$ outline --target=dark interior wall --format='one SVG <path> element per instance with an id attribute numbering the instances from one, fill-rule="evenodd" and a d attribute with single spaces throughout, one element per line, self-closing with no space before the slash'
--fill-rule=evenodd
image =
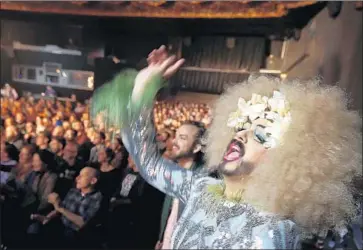
<path id="1" fill-rule="evenodd" d="M 69 43 L 69 39 L 72 39 L 73 44 L 79 47 L 86 48 L 90 46 L 94 46 L 99 40 L 97 35 L 84 28 L 83 25 L 78 25 L 67 22 L 66 17 L 63 21 L 41 20 L 36 21 L 3 19 L 1 21 L 1 37 L 2 43 L 6 43 L 10 44 L 14 41 L 18 41 L 22 43 L 43 46 L 49 44 L 57 45 L 63 47 L 67 46 Z"/>
<path id="2" fill-rule="evenodd" d="M 146 34 L 148 35 L 140 34 L 127 34 L 129 35 L 115 32 L 111 33 L 107 33 L 104 38 L 106 45 L 106 54 L 111 54 L 115 55 L 126 63 L 132 65 L 136 67 L 142 67 L 142 65 L 146 65 L 146 58 L 150 52 L 154 49 L 159 47 L 164 44 L 164 46 L 168 44 L 168 35 L 158 35 Z"/>
<path id="3" fill-rule="evenodd" d="M 75 55 L 65 55 L 57 54 L 42 52 L 38 52 L 22 50 L 16 50 L 14 53 L 14 57 L 12 61 L 15 64 L 22 64 L 31 65 L 35 66 L 40 67 L 42 66 L 44 62 L 51 62 L 58 63 L 62 64 L 62 69 L 72 70 L 76 70 L 93 71 L 94 67 L 87 62 L 87 55 L 83 55 L 79 56 Z"/>
<path id="4" fill-rule="evenodd" d="M 63 69 L 74 70 L 81 70 L 94 71 L 94 67 L 88 63 L 88 53 L 91 44 L 83 42 L 83 30 L 81 26 L 74 25 L 70 25 L 54 22 L 34 22 L 15 20 L 1 20 L 1 44 L 10 50 L 14 41 L 20 42 L 24 44 L 40 46 L 51 45 L 56 45 L 63 48 L 76 49 L 82 52 L 81 56 L 54 54 L 52 53 L 38 52 L 22 50 L 14 50 L 9 53 L 1 53 L 1 85 L 7 82 L 12 84 L 19 92 L 28 91 L 39 94 L 45 90 L 45 86 L 16 82 L 12 82 L 11 67 L 14 64 L 21 64 L 37 66 L 42 66 L 44 62 L 53 62 L 62 64 Z M 88 91 L 77 90 L 58 87 L 53 87 L 60 96 L 69 96 L 73 93 L 77 94 L 82 99 L 89 97 L 92 93 Z M 72 39 L 73 44 L 69 44 L 69 39 Z M 93 42 L 93 47 L 97 45 Z M 1 52 L 5 52 L 4 47 Z M 102 45 L 98 43 L 98 47 Z"/>
<path id="5" fill-rule="evenodd" d="M 127 67 L 134 67 L 139 68 L 146 65 L 146 57 L 151 50 L 163 44 L 167 44 L 168 40 L 168 35 L 159 35 L 121 34 L 117 32 L 113 32 L 107 33 L 94 26 L 88 24 L 83 26 L 67 23 L 66 18 L 63 22 L 59 21 L 50 21 L 43 23 L 38 20 L 33 22 L 22 20 L 1 20 L 1 44 L 10 47 L 15 40 L 25 44 L 42 46 L 47 45 L 57 45 L 63 48 L 74 48 L 82 51 L 82 56 L 62 55 L 57 54 L 17 50 L 12 52 L 10 57 L 7 53 L 1 53 L 1 86 L 6 82 L 12 83 L 15 88 L 21 93 L 23 91 L 31 91 L 35 93 L 43 92 L 45 87 L 41 85 L 34 85 L 23 83 L 11 82 L 11 64 L 25 64 L 37 66 L 42 66 L 44 62 L 52 62 L 61 63 L 64 69 L 93 71 L 98 76 L 95 76 L 95 87 L 99 86 L 110 79 L 114 75 L 122 68 Z M 104 48 L 106 55 L 114 55 L 121 59 L 121 65 L 114 66 L 110 58 L 98 59 L 96 64 L 89 65 L 88 52 L 101 47 Z M 73 92 L 82 97 L 89 97 L 93 92 L 54 87 L 60 96 L 70 96 Z M 72 39 L 74 46 L 70 46 L 69 39 Z M 5 51 L 2 47 L 2 52 Z"/>
<path id="6" fill-rule="evenodd" d="M 190 44 L 183 42 L 181 53 L 186 60 L 185 65 L 187 68 L 179 71 L 171 81 L 174 89 L 178 89 L 213 94 L 219 94 L 223 92 L 225 88 L 232 84 L 244 81 L 248 78 L 250 72 L 258 71 L 262 66 L 264 61 L 266 40 L 264 37 L 248 37 L 236 36 L 232 37 L 218 36 L 198 36 L 192 38 Z M 227 40 L 233 38 L 234 46 L 227 46 Z"/>
<path id="7" fill-rule="evenodd" d="M 356 109 L 362 112 L 362 26 L 363 12 L 356 9 L 354 2 L 344 2 L 340 13 L 335 19 L 330 16 L 327 8 L 323 9 L 303 30 L 299 41 L 289 41 L 287 52 L 285 56 L 283 68 L 287 68 L 303 54 L 308 53 L 309 57 L 304 61 L 288 73 L 288 78 L 311 78 L 318 75 L 322 76 L 324 84 L 337 84 L 341 87 L 346 90 L 352 101 L 351 108 Z"/>

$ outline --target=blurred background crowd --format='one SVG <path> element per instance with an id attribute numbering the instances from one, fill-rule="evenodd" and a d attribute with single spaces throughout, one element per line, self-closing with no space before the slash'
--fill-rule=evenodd
<path id="1" fill-rule="evenodd" d="M 65 102 L 47 95 L 37 99 L 30 95 L 18 97 L 15 88 L 8 95 L 4 91 L 1 100 L 1 200 L 3 207 L 3 227 L 8 229 L 3 233 L 3 240 L 8 246 L 19 247 L 29 246 L 38 247 L 42 246 L 53 247 L 60 243 L 56 240 L 61 224 L 75 234 L 77 245 L 88 246 L 107 244 L 114 247 L 153 247 L 157 240 L 161 211 L 164 195 L 149 185 L 138 175 L 138 171 L 125 148 L 119 135 L 105 129 L 103 125 L 93 126 L 89 114 L 89 100 L 81 102 L 74 96 Z M 211 112 L 206 104 L 160 101 L 155 103 L 154 114 L 155 126 L 158 132 L 157 137 L 158 146 L 165 157 L 170 152 L 175 131 L 184 121 L 199 121 L 208 126 L 211 120 Z M 92 171 L 84 171 L 90 168 L 99 170 L 98 182 L 94 189 L 101 193 L 103 197 L 87 205 L 95 206 L 94 211 L 89 216 L 87 225 L 75 233 L 73 223 L 51 222 L 44 223 L 44 217 L 51 212 L 54 206 L 49 197 L 56 192 L 58 200 L 65 200 L 75 188 L 82 189 L 92 186 Z M 89 178 L 82 182 L 82 169 Z M 76 201 L 82 204 L 82 198 Z M 125 236 L 120 238 L 120 234 Z"/>

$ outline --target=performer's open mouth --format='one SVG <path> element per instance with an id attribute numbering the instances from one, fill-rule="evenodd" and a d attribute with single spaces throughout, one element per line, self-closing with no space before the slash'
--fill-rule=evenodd
<path id="1" fill-rule="evenodd" d="M 223 158 L 225 162 L 230 162 L 235 161 L 239 159 L 243 156 L 244 153 L 243 146 L 239 141 L 233 140 L 228 147 L 228 148 Z"/>

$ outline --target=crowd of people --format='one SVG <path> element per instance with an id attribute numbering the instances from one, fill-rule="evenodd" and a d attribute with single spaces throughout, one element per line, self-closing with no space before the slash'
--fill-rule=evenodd
<path id="1" fill-rule="evenodd" d="M 2 225 L 4 229 L 2 234 L 3 244 L 9 247 L 42 247 L 62 246 L 66 243 L 71 246 L 95 246 L 95 244 L 105 244 L 116 247 L 154 247 L 158 237 L 164 195 L 146 183 L 140 176 L 136 167 L 125 148 L 119 135 L 106 131 L 103 126 L 93 126 L 89 116 L 89 101 L 60 101 L 55 98 L 42 98 L 38 100 L 31 96 L 15 97 L 3 96 L 1 100 L 1 189 Z M 162 102 L 155 102 L 155 123 L 159 132 L 157 138 L 159 148 L 166 158 L 171 153 L 175 130 L 186 120 L 202 121 L 206 125 L 210 122 L 209 118 L 210 113 L 206 105 Z M 64 237 L 71 240 L 64 241 Z"/>
<path id="2" fill-rule="evenodd" d="M 154 119 L 156 127 L 158 131 L 165 129 L 173 130 L 174 131 L 187 121 L 194 121 L 203 123 L 205 127 L 209 126 L 211 122 L 212 115 L 210 107 L 206 104 L 200 103 L 193 103 L 164 101 L 160 101 L 155 103 L 154 110 Z"/>

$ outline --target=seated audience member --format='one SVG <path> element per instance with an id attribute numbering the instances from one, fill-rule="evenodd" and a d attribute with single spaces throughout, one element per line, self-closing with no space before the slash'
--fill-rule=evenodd
<path id="1" fill-rule="evenodd" d="M 50 120 L 47 118 L 51 116 L 51 114 L 46 108 L 46 113 L 44 118 L 42 119 L 42 123 L 45 129 L 44 131 L 48 133 L 50 134 L 48 135 L 51 135 L 53 128 L 52 124 Z"/>
<path id="2" fill-rule="evenodd" d="M 131 157 L 128 157 L 128 166 L 117 190 L 111 199 L 111 204 L 112 212 L 110 224 L 110 247 L 123 248 L 153 248 L 158 236 L 158 232 L 160 217 L 160 213 L 164 196 L 161 192 L 154 188 L 144 181 Z M 122 240 L 119 240 L 120 235 L 123 235 Z M 145 214 L 145 208 L 147 208 L 146 212 Z"/>
<path id="3" fill-rule="evenodd" d="M 122 174 L 121 169 L 117 168 L 115 168 L 112 164 L 115 155 L 113 151 L 109 148 L 101 148 L 98 152 L 98 161 L 100 165 L 100 177 L 98 185 L 99 190 L 100 190 L 103 195 L 104 199 L 105 199 L 109 200 L 118 187 L 121 180 Z"/>
<path id="4" fill-rule="evenodd" d="M 115 137 L 112 142 L 111 147 L 115 154 L 115 156 L 112 162 L 112 165 L 116 168 L 118 168 L 123 169 L 127 167 L 128 155 L 128 153 L 122 142 L 122 139 L 119 137 Z"/>
<path id="5" fill-rule="evenodd" d="M 23 184 L 27 178 L 28 176 L 32 171 L 33 159 L 33 155 L 35 152 L 35 147 L 32 145 L 25 145 L 21 150 L 19 156 L 19 162 L 16 167 L 11 171 L 14 175 L 15 179 L 18 184 Z"/>
<path id="6" fill-rule="evenodd" d="M 81 160 L 77 158 L 78 152 L 78 145 L 74 142 L 67 142 L 63 150 L 63 156 L 58 162 L 56 166 L 57 168 L 52 170 L 56 173 L 58 177 L 55 189 L 55 193 L 56 191 L 63 200 L 66 194 L 74 185 L 74 181 L 76 177 L 80 172 L 84 165 Z"/>
<path id="7" fill-rule="evenodd" d="M 58 228 L 57 232 L 47 230 L 45 235 L 50 232 L 51 234 L 48 239 L 55 240 L 54 237 L 61 241 L 55 241 L 60 244 L 65 243 L 69 243 L 75 240 L 79 231 L 92 219 L 95 217 L 101 208 L 102 198 L 102 194 L 95 187 L 96 184 L 99 178 L 99 171 L 90 167 L 84 167 L 76 179 L 76 188 L 72 188 L 62 201 L 60 197 L 56 192 L 49 195 L 48 200 L 54 207 L 54 210 L 45 216 L 38 214 L 33 214 L 31 218 L 42 223 L 43 225 L 47 224 L 57 216 L 61 216 L 61 223 Z"/>
<path id="8" fill-rule="evenodd" d="M 50 135 L 48 132 L 44 131 L 39 133 L 36 138 L 35 143 L 38 148 L 39 149 L 44 150 L 48 150 L 50 139 L 51 136 Z"/>
<path id="9" fill-rule="evenodd" d="M 77 142 L 75 141 L 77 134 L 77 132 L 75 130 L 71 129 L 67 129 L 65 133 L 64 134 L 64 139 L 68 142 Z"/>
<path id="10" fill-rule="evenodd" d="M 37 115 L 35 110 L 33 106 L 29 105 L 30 106 L 26 107 L 26 121 L 28 122 L 32 122 L 33 124 L 36 120 L 36 117 Z"/>
<path id="11" fill-rule="evenodd" d="M 12 125 L 7 127 L 6 126 L 5 133 L 5 137 L 7 142 L 14 145 L 18 150 L 20 150 L 24 144 L 22 139 L 22 135 L 21 135 L 16 127 L 17 126 Z"/>
<path id="12" fill-rule="evenodd" d="M 74 111 L 77 116 L 77 117 L 81 117 L 82 113 L 85 111 L 85 107 L 84 104 L 83 106 L 81 102 L 77 102 Z"/>
<path id="13" fill-rule="evenodd" d="M 69 121 L 64 121 L 63 123 L 62 121 L 62 126 L 65 132 L 66 131 L 68 130 L 71 129 L 71 126 Z"/>
<path id="14" fill-rule="evenodd" d="M 0 150 L 1 154 L 0 157 L 1 171 L 8 172 L 10 172 L 17 164 L 17 162 L 19 158 L 19 152 L 17 148 L 14 145 L 7 142 L 3 142 L 0 146 L 1 147 Z M 4 178 L 4 176 L 1 177 Z"/>
<path id="15" fill-rule="evenodd" d="M 98 161 L 98 151 L 101 149 L 105 148 L 104 143 L 104 142 L 106 138 L 104 133 L 103 132 L 99 132 L 94 135 L 94 138 L 93 143 L 95 146 L 91 149 L 90 154 L 89 162 L 92 163 L 97 163 Z"/>
<path id="16" fill-rule="evenodd" d="M 53 137 L 49 144 L 49 148 L 52 153 L 59 157 L 62 157 L 63 149 L 66 143 L 64 139 L 63 138 Z"/>
<path id="17" fill-rule="evenodd" d="M 46 127 L 43 125 L 43 121 L 41 117 L 39 116 L 37 116 L 36 119 L 36 134 L 40 134 L 38 133 L 46 131 Z"/>
<path id="18" fill-rule="evenodd" d="M 55 126 L 52 132 L 52 138 L 56 137 L 57 138 L 63 138 L 64 134 L 64 130 L 62 126 Z"/>
<path id="19" fill-rule="evenodd" d="M 48 195 L 53 192 L 54 187 L 56 182 L 57 176 L 56 174 L 50 172 L 48 168 L 55 165 L 54 156 L 52 153 L 46 150 L 39 150 L 34 153 L 33 157 L 32 166 L 33 171 L 30 173 L 25 181 L 25 184 L 30 187 L 33 192 L 35 196 L 37 206 L 36 211 L 43 211 L 47 207 L 48 203 Z"/>
<path id="20" fill-rule="evenodd" d="M 27 144 L 31 144 L 35 143 L 36 134 L 35 131 L 35 127 L 33 123 L 31 122 L 27 122 L 25 126 L 25 132 L 24 137 L 23 137 L 25 141 Z"/>
<path id="21" fill-rule="evenodd" d="M 91 128 L 92 125 L 91 124 L 90 120 L 86 119 L 85 119 L 83 120 L 82 121 L 83 125 L 85 129 L 86 130 L 90 128 Z"/>
<path id="22" fill-rule="evenodd" d="M 82 145 L 88 141 L 90 141 L 89 140 L 85 132 L 83 125 L 80 121 L 75 121 L 72 126 L 75 131 L 77 132 L 76 139 L 77 144 L 81 146 Z"/>
<path id="23" fill-rule="evenodd" d="M 25 117 L 23 113 L 21 112 L 17 112 L 15 116 L 15 123 L 16 123 L 15 125 L 20 133 L 23 134 L 25 133 Z"/>

